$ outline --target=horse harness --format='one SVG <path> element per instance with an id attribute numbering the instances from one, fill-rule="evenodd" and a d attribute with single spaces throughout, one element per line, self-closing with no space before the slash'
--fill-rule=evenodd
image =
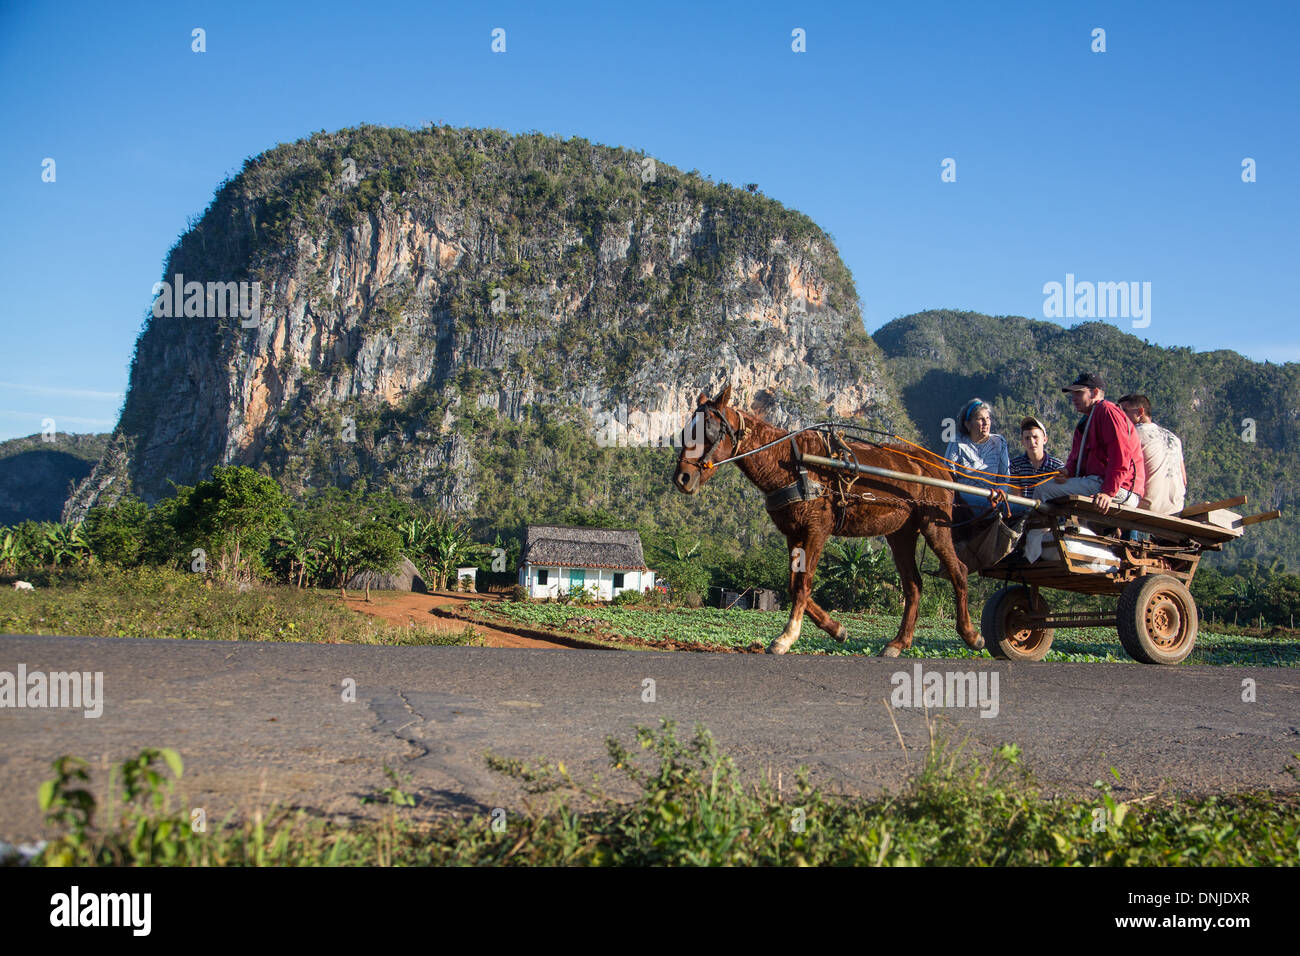
<path id="1" fill-rule="evenodd" d="M 797 472 L 796 481 L 767 495 L 764 508 L 770 513 L 775 513 L 797 502 L 806 502 L 829 496 L 834 519 L 833 534 L 840 534 L 845 524 L 849 509 L 853 503 L 887 504 L 909 504 L 909 500 L 866 492 L 855 492 L 851 489 L 860 478 L 860 474 L 836 473 L 833 487 L 828 489 L 809 474 L 803 462 L 803 454 L 792 435 L 790 444 Z M 830 457 L 859 465 L 856 455 L 840 434 L 832 430 L 828 433 L 818 430 Z"/>
<path id="2" fill-rule="evenodd" d="M 803 463 L 803 454 L 796 442 L 797 433 L 788 438 L 797 473 L 796 481 L 765 496 L 765 509 L 772 515 L 795 503 L 813 501 L 829 495 L 834 519 L 833 534 L 841 534 L 850 506 L 855 503 L 890 505 L 912 505 L 916 499 L 851 491 L 861 477 L 860 473 L 840 472 L 836 474 L 834 486 L 829 490 L 809 474 Z M 834 426 L 820 425 L 802 429 L 817 432 L 826 447 L 827 456 L 855 465 L 860 464 L 855 453 Z M 740 447 L 748 432 L 743 414 L 739 429 L 733 428 L 725 415 L 714 406 L 703 402 L 696 410 L 718 419 L 733 445 L 731 460 L 754 453 L 740 454 Z M 1009 510 L 1004 494 L 996 490 L 988 509 L 969 520 L 957 522 L 950 516 L 946 524 L 952 528 L 961 527 L 981 520 L 1002 508 Z M 701 454 L 702 467 L 706 469 L 718 467 L 708 459 L 723 436 L 719 436 Z M 704 431 L 707 439 L 707 418 Z"/>
<path id="3" fill-rule="evenodd" d="M 730 438 L 733 444 L 732 455 L 739 455 L 740 446 L 746 436 L 748 430 L 742 414 L 739 430 L 733 428 L 725 415 L 714 406 L 707 404 L 702 404 L 696 407 L 696 414 L 703 412 L 717 418 L 722 425 L 726 437 Z M 723 439 L 721 435 L 700 454 L 701 467 L 707 469 L 717 467 L 708 459 L 718 443 Z M 702 437 L 707 438 L 707 417 L 706 419 Z"/>

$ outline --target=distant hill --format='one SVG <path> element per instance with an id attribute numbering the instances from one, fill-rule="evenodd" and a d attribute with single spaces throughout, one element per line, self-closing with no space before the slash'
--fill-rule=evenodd
<path id="1" fill-rule="evenodd" d="M 87 477 L 108 446 L 109 434 L 74 434 L 58 433 L 53 442 L 46 442 L 40 434 L 0 442 L 0 525 L 12 525 L 28 519 L 57 521 L 72 487 Z"/>
<path id="2" fill-rule="evenodd" d="M 1281 556 L 1289 568 L 1300 567 L 1300 540 L 1294 526 L 1300 494 L 1300 363 L 1258 363 L 1229 350 L 1199 353 L 1190 349 L 1155 346 L 1104 322 L 1087 322 L 1066 330 L 1056 324 L 1019 317 L 995 317 L 969 312 L 929 311 L 893 320 L 874 334 L 905 407 L 929 447 L 940 448 L 944 418 L 955 416 L 961 404 L 976 395 L 992 405 L 995 429 L 1006 435 L 1013 449 L 1019 449 L 1018 420 L 1034 413 L 1048 426 L 1050 449 L 1064 458 L 1077 416 L 1059 389 L 1082 371 L 1099 371 L 1107 383 L 1107 397 L 1113 400 L 1128 392 L 1147 393 L 1153 404 L 1153 418 L 1179 435 L 1184 443 L 1191 501 L 1218 499 L 1244 492 L 1249 496 L 1248 512 L 1281 507 L 1285 518 L 1252 528 L 1242 540 L 1226 548 L 1222 558 L 1230 564 L 1243 558 Z"/>

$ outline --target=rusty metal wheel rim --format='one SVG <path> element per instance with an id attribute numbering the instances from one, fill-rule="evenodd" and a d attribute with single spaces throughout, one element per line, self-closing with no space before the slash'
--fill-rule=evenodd
<path id="1" fill-rule="evenodd" d="M 1177 650 L 1185 643 L 1190 632 L 1190 622 L 1187 610 L 1178 594 L 1169 590 L 1161 590 L 1152 595 L 1144 611 L 1146 630 L 1152 642 L 1163 651 Z"/>
<path id="2" fill-rule="evenodd" d="M 1006 636 L 1006 642 L 1019 651 L 1031 653 L 1041 644 L 1044 636 L 1044 630 L 1025 626 L 1016 626 L 1016 619 L 1021 615 L 1030 613 L 1031 609 L 1027 599 L 1022 597 L 1010 602 L 1004 618 L 1003 631 Z"/>

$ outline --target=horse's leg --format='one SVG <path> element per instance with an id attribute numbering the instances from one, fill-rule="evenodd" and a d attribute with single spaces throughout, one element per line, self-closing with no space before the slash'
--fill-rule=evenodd
<path id="1" fill-rule="evenodd" d="M 842 643 L 848 641 L 848 629 L 842 624 L 836 621 L 809 596 L 807 604 L 806 611 L 817 626 L 825 631 L 837 641 Z"/>
<path id="2" fill-rule="evenodd" d="M 945 525 L 931 521 L 922 523 L 921 532 L 939 559 L 942 567 L 952 583 L 956 607 L 956 631 L 970 649 L 978 650 L 984 648 L 984 640 L 972 623 L 969 615 L 967 569 L 956 555 L 953 543 L 951 528 Z"/>
<path id="3" fill-rule="evenodd" d="M 881 657 L 898 657 L 901 652 L 911 646 L 918 612 L 922 586 L 915 555 L 916 548 L 917 528 L 914 520 L 910 520 L 902 528 L 886 536 L 900 577 L 904 602 L 903 612 L 897 636 L 882 649 Z"/>
<path id="4" fill-rule="evenodd" d="M 785 629 L 767 648 L 768 653 L 784 655 L 798 638 L 804 613 L 811 603 L 812 580 L 818 560 L 828 535 L 821 529 L 814 527 L 786 536 L 791 552 L 790 592 L 791 598 L 791 614 Z"/>

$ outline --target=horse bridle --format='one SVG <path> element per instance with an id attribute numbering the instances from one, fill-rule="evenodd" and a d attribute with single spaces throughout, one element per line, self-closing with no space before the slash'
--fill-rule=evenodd
<path id="1" fill-rule="evenodd" d="M 701 412 L 706 413 L 702 437 L 707 439 L 707 424 L 709 415 L 717 418 L 721 423 L 725 433 L 715 439 L 699 456 L 699 467 L 703 470 L 710 470 L 717 466 L 709 460 L 714 449 L 725 437 L 730 439 L 733 444 L 732 457 L 738 455 L 747 431 L 743 414 L 739 430 L 733 428 L 725 415 L 717 407 L 703 402 L 695 410 L 691 417 L 692 423 Z M 683 435 L 683 447 L 689 444 L 684 440 L 687 436 Z"/>

